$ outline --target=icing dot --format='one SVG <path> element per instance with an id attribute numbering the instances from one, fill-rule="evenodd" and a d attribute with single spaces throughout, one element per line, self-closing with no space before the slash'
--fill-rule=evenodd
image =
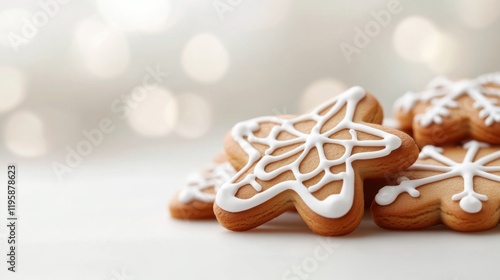
<path id="1" fill-rule="evenodd" d="M 469 213 L 478 213 L 482 208 L 482 204 L 480 200 L 470 195 L 469 196 L 465 196 L 465 197 L 461 199 L 459 204 L 461 208 L 465 211 Z"/>
<path id="2" fill-rule="evenodd" d="M 387 205 L 393 202 L 395 198 L 393 194 L 385 189 L 383 190 L 382 190 L 376 195 L 375 200 L 377 204 L 382 205 Z"/>
<path id="3" fill-rule="evenodd" d="M 360 99 L 364 97 L 365 95 L 365 91 L 362 87 L 358 86 L 353 86 L 348 90 L 353 97 L 353 98 Z"/>
<path id="4" fill-rule="evenodd" d="M 420 196 L 420 192 L 413 187 L 414 186 L 408 185 L 405 189 L 408 193 L 411 196 L 415 198 L 416 198 Z"/>

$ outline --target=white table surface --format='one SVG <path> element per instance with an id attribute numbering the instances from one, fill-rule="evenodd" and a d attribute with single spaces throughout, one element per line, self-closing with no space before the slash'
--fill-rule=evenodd
<path id="1" fill-rule="evenodd" d="M 19 161 L 19 192 L 18 273 L 7 272 L 5 261 L 0 266 L 0 279 L 90 279 L 94 280 L 205 279 L 436 279 L 444 280 L 462 279 L 498 279 L 498 265 L 500 258 L 500 227 L 484 233 L 465 234 L 450 231 L 442 227 L 435 227 L 425 231 L 409 232 L 386 231 L 377 227 L 366 214 L 359 228 L 350 235 L 342 237 L 321 237 L 311 233 L 296 214 L 288 213 L 257 229 L 243 233 L 230 232 L 218 225 L 216 221 L 189 222 L 172 220 L 169 216 L 165 205 L 190 172 L 203 166 L 218 147 L 213 140 L 206 145 L 199 141 L 166 148 L 151 147 L 124 152 L 119 156 L 89 157 L 62 182 L 58 182 L 50 166 L 50 160 Z M 0 228 L 0 253 L 5 256 L 6 226 Z M 1 193 L 0 209 L 5 209 L 5 194 Z M 5 212 L 1 210 L 0 219 L 5 222 Z M 304 274 L 293 274 L 298 266 Z"/>

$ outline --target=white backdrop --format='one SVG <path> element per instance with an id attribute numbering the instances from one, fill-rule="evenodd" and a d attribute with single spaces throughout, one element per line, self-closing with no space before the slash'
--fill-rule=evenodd
<path id="1" fill-rule="evenodd" d="M 470 1 L 432 1 L 388 0 L 366 1 L 216 0 L 211 1 L 141 0 L 51 0 L 29 1 L 0 1 L 0 171 L 12 162 L 18 164 L 19 210 L 19 274 L 6 273 L 6 265 L 0 264 L 0 274 L 17 279 L 125 279 L 123 271 L 137 279 L 184 279 L 203 278 L 234 279 L 239 272 L 249 279 L 273 279 L 291 276 L 286 271 L 294 265 L 314 265 L 311 259 L 319 241 L 293 217 L 285 217 L 277 225 L 291 225 L 292 230 L 272 233 L 263 230 L 248 234 L 231 234 L 214 223 L 177 223 L 168 218 L 167 202 L 189 173 L 204 166 L 221 147 L 221 139 L 235 122 L 259 115 L 293 114 L 305 111 L 325 99 L 353 85 L 363 86 L 377 96 L 389 117 L 394 99 L 407 91 L 423 89 L 429 80 L 438 75 L 460 79 L 500 70 L 500 2 L 492 0 Z M 498 259 L 498 229 L 486 234 L 462 235 L 439 228 L 421 233 L 389 233 L 377 228 L 367 216 L 362 226 L 350 237 L 338 239 L 338 249 L 306 276 L 311 278 L 372 279 L 393 277 L 419 279 L 465 279 L 493 277 L 491 257 Z M 6 192 L 0 188 L 0 225 L 6 219 Z M 7 228 L 0 226 L 0 255 L 5 255 Z"/>

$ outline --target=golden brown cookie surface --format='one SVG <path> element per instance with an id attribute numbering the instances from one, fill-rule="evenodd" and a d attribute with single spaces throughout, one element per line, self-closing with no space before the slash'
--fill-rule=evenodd
<path id="1" fill-rule="evenodd" d="M 373 96 L 359 87 L 354 87 L 320 106 L 311 113 L 296 117 L 283 118 L 277 117 L 262 117 L 239 123 L 226 138 L 224 146 L 229 160 L 236 169 L 242 169 L 231 180 L 223 185 L 217 193 L 214 211 L 220 223 L 228 229 L 239 231 L 252 229 L 276 217 L 285 211 L 295 208 L 313 232 L 324 235 L 341 235 L 349 233 L 356 228 L 363 214 L 363 179 L 380 176 L 408 167 L 416 160 L 418 150 L 413 140 L 403 132 L 378 125 L 382 122 L 383 116 L 381 107 Z"/>
<path id="2" fill-rule="evenodd" d="M 475 141 L 469 141 L 461 147 L 446 147 L 424 146 L 416 163 L 407 170 L 398 174 L 399 185 L 383 187 L 377 195 L 371 209 L 375 222 L 381 227 L 391 229 L 419 229 L 442 223 L 455 230 L 462 231 L 475 231 L 486 230 L 494 227 L 498 224 L 500 216 L 500 147 L 490 147 L 486 144 Z"/>

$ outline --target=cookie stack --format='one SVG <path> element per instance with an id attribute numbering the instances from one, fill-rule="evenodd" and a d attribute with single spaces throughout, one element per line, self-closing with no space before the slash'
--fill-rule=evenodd
<path id="1" fill-rule="evenodd" d="M 497 226 L 500 216 L 500 142 L 500 73 L 482 75 L 476 79 L 453 82 L 443 78 L 434 79 L 425 91 L 418 93 L 407 93 L 395 103 L 395 113 L 402 129 L 412 134 L 417 144 L 421 149 L 418 160 L 409 168 L 395 175 L 392 185 L 383 186 L 376 196 L 371 208 L 375 222 L 381 227 L 391 229 L 420 229 L 441 223 L 452 229 L 459 231 L 478 231 L 490 229 Z"/>
<path id="2" fill-rule="evenodd" d="M 236 124 L 224 140 L 224 154 L 214 161 L 214 166 L 202 172 L 172 199 L 170 210 L 173 217 L 183 219 L 216 218 L 226 228 L 237 231 L 252 229 L 290 210 L 296 210 L 312 231 L 322 235 L 344 235 L 353 231 L 360 223 L 364 210 L 364 190 L 380 190 L 370 208 L 378 226 L 391 229 L 417 229 L 443 223 L 456 230 L 475 231 L 495 227 L 499 219 L 500 191 L 500 149 L 489 145 L 500 144 L 500 107 L 495 106 L 500 98 L 500 75 L 484 75 L 474 80 L 454 82 L 439 78 L 433 82 L 430 89 L 421 93 L 407 93 L 394 105 L 397 109 L 398 129 L 382 125 L 383 111 L 375 97 L 360 87 L 354 87 L 322 104 L 309 113 L 300 116 L 272 117 L 260 117 Z"/>

